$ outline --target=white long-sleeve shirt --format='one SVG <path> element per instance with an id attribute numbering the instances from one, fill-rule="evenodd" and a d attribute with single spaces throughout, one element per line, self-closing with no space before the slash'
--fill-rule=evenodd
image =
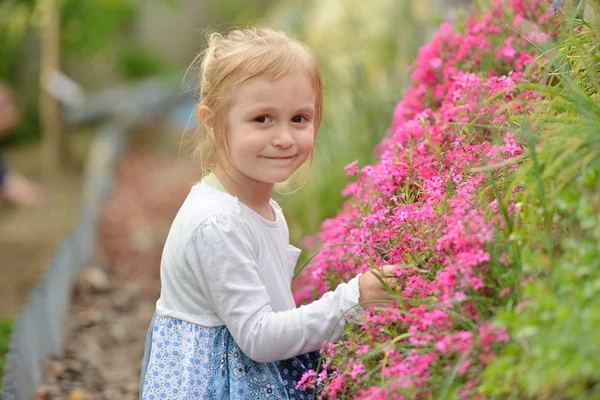
<path id="1" fill-rule="evenodd" d="M 356 319 L 363 312 L 359 304 L 358 276 L 329 292 L 310 304 L 296 308 L 291 291 L 291 281 L 300 250 L 289 244 L 289 231 L 282 211 L 275 201 L 270 202 L 276 218 L 274 222 L 267 220 L 232 196 L 204 183 L 200 183 L 193 187 L 174 220 L 163 251 L 161 266 L 161 294 L 156 307 L 157 315 L 170 317 L 208 327 L 225 325 L 244 353 L 257 362 L 268 362 L 281 360 L 319 349 L 325 340 L 335 341 L 339 339 L 347 322 L 344 314 Z"/>

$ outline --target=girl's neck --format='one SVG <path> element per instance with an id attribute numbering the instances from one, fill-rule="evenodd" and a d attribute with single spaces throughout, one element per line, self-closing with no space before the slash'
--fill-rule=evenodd
<path id="1" fill-rule="evenodd" d="M 270 205 L 270 200 L 274 186 L 274 184 L 257 181 L 242 174 L 234 168 L 230 168 L 227 172 L 223 167 L 217 167 L 214 172 L 225 188 L 231 195 L 237 197 L 240 201 L 266 219 L 273 221 L 275 217 Z"/>

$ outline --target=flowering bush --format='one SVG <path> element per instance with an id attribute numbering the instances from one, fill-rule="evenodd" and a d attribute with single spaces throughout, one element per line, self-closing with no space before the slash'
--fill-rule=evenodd
<path id="1" fill-rule="evenodd" d="M 509 340 L 508 332 L 490 322 L 497 308 L 515 299 L 521 284 L 519 275 L 510 273 L 515 261 L 503 229 L 520 207 L 511 200 L 521 187 L 504 194 L 497 185 L 513 172 L 524 153 L 524 140 L 518 132 L 516 121 L 532 112 L 543 99 L 538 92 L 521 88 L 519 84 L 547 80 L 544 69 L 536 67 L 541 47 L 558 35 L 558 23 L 551 2 L 542 0 L 511 0 L 506 3 L 494 1 L 487 10 L 474 12 L 460 25 L 442 24 L 431 43 L 422 48 L 415 63 L 412 85 L 396 108 L 388 137 L 379 145 L 380 163 L 359 168 L 356 161 L 346 168 L 347 176 L 357 176 L 342 192 L 350 197 L 337 217 L 324 222 L 318 238 L 323 249 L 312 261 L 309 270 L 296 283 L 296 301 L 305 302 L 363 271 L 382 264 L 398 264 L 397 274 L 404 284 L 391 304 L 368 306 L 359 329 L 348 331 L 348 340 L 337 344 L 325 343 L 323 350 L 323 368 L 306 374 L 300 386 L 318 385 L 323 398 L 408 398 L 425 399 L 450 396 L 477 397 L 483 368 L 497 358 L 496 347 Z"/>

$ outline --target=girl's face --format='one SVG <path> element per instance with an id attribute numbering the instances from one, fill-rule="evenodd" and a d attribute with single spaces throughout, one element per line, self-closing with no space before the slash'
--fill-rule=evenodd
<path id="1" fill-rule="evenodd" d="M 263 77 L 256 77 L 240 85 L 233 95 L 227 117 L 229 152 L 229 160 L 239 178 L 252 180 L 265 183 L 278 183 L 287 180 L 307 159 L 313 150 L 315 139 L 315 129 L 314 122 L 315 114 L 316 94 L 308 77 L 303 74 L 287 74 L 274 81 Z"/>

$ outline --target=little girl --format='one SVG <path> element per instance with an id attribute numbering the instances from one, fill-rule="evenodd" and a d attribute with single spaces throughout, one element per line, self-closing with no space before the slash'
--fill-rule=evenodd
<path id="1" fill-rule="evenodd" d="M 271 197 L 275 184 L 286 180 L 313 155 L 313 148 L 322 117 L 322 80 L 314 55 L 306 46 L 281 33 L 266 29 L 235 30 L 226 36 L 212 34 L 202 60 L 200 101 L 196 111 L 202 123 L 197 137 L 203 180 L 193 187 L 173 222 L 163 252 L 161 264 L 161 292 L 148 334 L 142 372 L 140 397 L 146 399 L 312 399 L 312 393 L 294 389 L 306 369 L 315 368 L 319 357 L 318 350 L 324 341 L 340 339 L 348 319 L 357 319 L 362 311 L 358 302 L 390 299 L 381 279 L 391 274 L 393 267 L 387 266 L 357 276 L 310 304 L 296 308 L 291 291 L 291 281 L 300 250 L 289 244 L 289 232 L 282 210 Z"/>

